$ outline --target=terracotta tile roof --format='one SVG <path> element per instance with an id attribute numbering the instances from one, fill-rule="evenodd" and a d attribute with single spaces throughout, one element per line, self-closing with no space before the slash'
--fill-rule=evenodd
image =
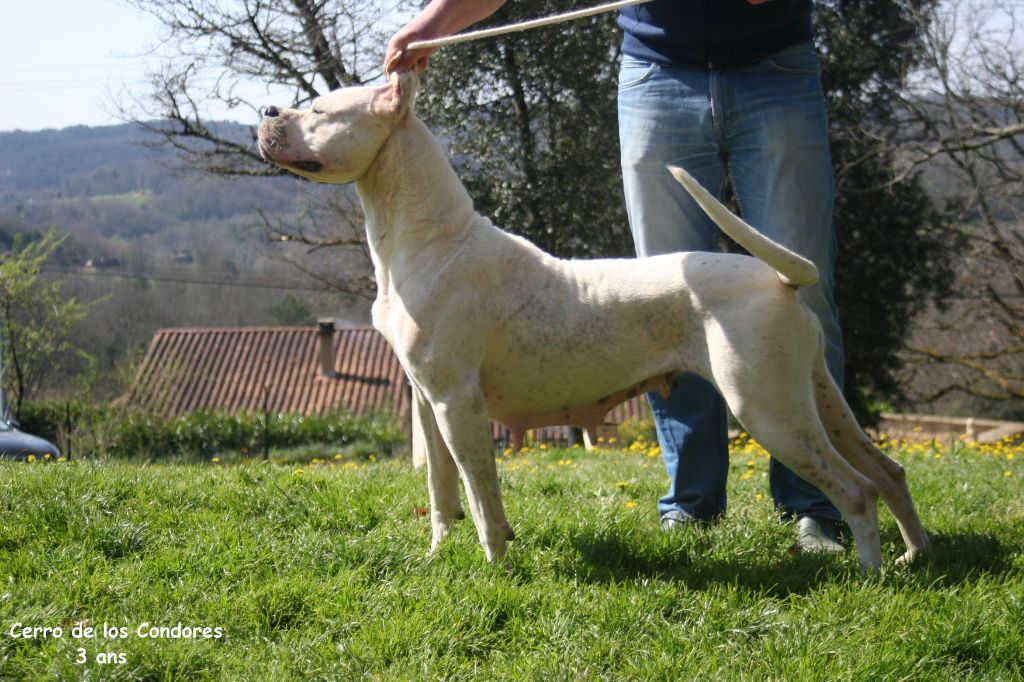
<path id="1" fill-rule="evenodd" d="M 320 369 L 320 333 L 317 327 L 229 328 L 183 328 L 161 329 L 155 333 L 129 392 L 117 402 L 171 418 L 211 407 L 232 412 L 263 412 L 265 402 L 272 413 L 322 414 L 338 408 L 360 414 L 372 410 L 386 410 L 398 416 L 404 429 L 408 432 L 411 417 L 410 394 L 405 374 L 386 339 L 369 325 L 338 327 L 333 333 L 333 376 L 324 376 Z M 610 412 L 604 421 L 614 424 L 647 417 L 646 399 L 641 396 L 619 405 Z M 535 430 L 532 435 L 536 442 L 568 442 L 569 427 L 549 427 Z M 492 422 L 492 433 L 497 442 L 507 442 L 508 432 L 502 425 Z"/>
<path id="2" fill-rule="evenodd" d="M 410 413 L 410 400 L 406 376 L 385 338 L 370 326 L 344 326 L 333 331 L 335 376 L 321 375 L 319 359 L 319 330 L 314 326 L 297 328 L 182 328 L 157 330 L 130 390 L 120 402 L 168 417 L 190 413 L 205 408 L 259 412 L 266 406 L 275 413 L 322 414 L 335 408 L 362 413 L 375 409 L 391 411 L 407 423 Z"/>

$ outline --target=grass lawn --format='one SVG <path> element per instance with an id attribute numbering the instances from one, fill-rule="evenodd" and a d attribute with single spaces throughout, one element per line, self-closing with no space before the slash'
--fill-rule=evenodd
<path id="1" fill-rule="evenodd" d="M 908 448 L 894 455 L 906 464 L 918 507 L 933 539 L 934 551 L 906 570 L 890 568 L 901 546 L 892 516 L 881 513 L 883 549 L 890 567 L 882 577 L 859 576 L 855 556 L 792 555 L 793 528 L 777 521 L 767 493 L 767 459 L 748 447 L 736 449 L 731 464 L 729 517 L 716 526 L 669 537 L 660 532 L 654 505 L 666 484 L 661 462 L 640 451 L 536 450 L 501 458 L 500 468 L 509 518 L 517 534 L 508 571 L 487 566 L 470 521 L 459 523 L 438 557 L 426 557 L 430 534 L 425 473 L 402 461 L 318 460 L 316 464 L 224 463 L 142 465 L 118 462 L 0 464 L 0 679 L 457 680 L 461 679 L 646 680 L 751 679 L 1024 680 L 1024 451 Z M 60 638 L 53 632 L 11 632 L 18 627 L 61 628 Z M 93 637 L 74 637 L 75 627 L 96 629 Z"/>

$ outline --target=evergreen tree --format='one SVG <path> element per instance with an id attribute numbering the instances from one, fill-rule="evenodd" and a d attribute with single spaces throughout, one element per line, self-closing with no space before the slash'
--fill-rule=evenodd
<path id="1" fill-rule="evenodd" d="M 612 13 L 578 21 L 442 48 L 431 59 L 417 104 L 421 116 L 448 140 L 457 170 L 479 210 L 502 228 L 526 236 L 546 251 L 565 257 L 634 254 L 626 220 L 619 167 L 616 97 L 619 33 Z M 547 0 L 523 0 L 508 3 L 479 27 L 511 23 L 570 9 L 570 2 Z"/>
<path id="2" fill-rule="evenodd" d="M 420 98 L 420 112 L 449 138 L 458 169 L 479 209 L 503 228 L 526 236 L 542 247 L 561 256 L 619 256 L 633 253 L 622 202 L 616 108 L 619 33 L 612 14 L 567 24 L 443 48 L 432 57 Z M 895 160 L 889 140 L 900 132 L 895 105 L 920 47 L 919 25 L 913 20 L 936 0 L 915 0 L 916 13 L 894 0 L 821 0 L 816 16 L 837 181 L 835 222 L 838 238 L 837 295 L 846 346 L 846 383 L 848 398 L 864 419 L 869 401 L 898 400 L 902 392 L 892 377 L 899 363 L 897 354 L 916 311 L 947 293 L 950 276 L 948 232 L 915 176 L 896 181 Z M 507 4 L 485 24 L 497 25 L 567 10 L 572 4 L 559 0 L 523 0 Z"/>

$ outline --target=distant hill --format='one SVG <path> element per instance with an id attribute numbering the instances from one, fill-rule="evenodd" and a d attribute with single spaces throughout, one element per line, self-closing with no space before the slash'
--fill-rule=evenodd
<path id="1" fill-rule="evenodd" d="M 0 132 L 0 252 L 11 247 L 17 234 L 32 236 L 52 227 L 69 237 L 46 266 L 47 273 L 61 281 L 64 295 L 95 303 L 76 331 L 76 342 L 100 360 L 99 394 L 118 394 L 117 377 L 133 374 L 124 368 L 148 342 L 156 328 L 183 326 L 241 326 L 310 323 L 319 315 L 365 320 L 369 302 L 325 291 L 322 283 L 300 272 L 288 259 L 321 264 L 331 272 L 345 272 L 347 267 L 369 269 L 369 263 L 349 263 L 331 249 L 312 254 L 298 245 L 267 242 L 262 211 L 285 223 L 300 220 L 308 210 L 307 196 L 329 197 L 328 189 L 288 176 L 256 178 L 215 177 L 185 168 L 174 150 L 145 145 L 147 133 L 139 126 L 129 124 L 103 127 L 73 127 L 60 130 Z M 249 128 L 236 124 L 218 124 L 219 133 L 249 140 Z M 46 387 L 59 395 L 68 392 L 69 385 Z"/>
<path id="2" fill-rule="evenodd" d="M 288 179 L 220 179 L 189 172 L 181 167 L 173 152 L 145 147 L 146 133 L 136 125 L 123 125 L 93 128 L 81 126 L 58 130 L 0 133 L 0 233 L 6 233 L 8 242 L 11 232 L 51 225 L 74 234 L 133 239 L 158 233 L 183 234 L 191 231 L 188 226 L 200 223 L 204 232 L 253 214 L 254 208 L 289 212 L 294 192 L 288 189 Z M 249 135 L 244 125 L 221 124 L 236 128 L 240 137 Z M 114 254 L 94 253 L 86 256 L 108 257 Z M 180 247 L 167 242 L 165 248 Z"/>
<path id="3" fill-rule="evenodd" d="M 68 192 L 85 189 L 80 183 L 102 169 L 138 167 L 153 160 L 155 155 L 141 147 L 145 133 L 131 124 L 103 127 L 77 126 L 59 130 L 47 130 L 36 132 L 0 132 L 0 195 L 18 192 Z"/>
<path id="4" fill-rule="evenodd" d="M 58 191 L 68 196 L 91 194 L 115 194 L 133 189 L 125 173 L 112 172 L 120 169 L 137 173 L 142 182 L 158 183 L 162 174 L 152 163 L 174 160 L 174 152 L 157 150 L 144 145 L 158 141 L 135 123 L 101 127 L 76 126 L 57 130 L 0 132 L 0 195 L 10 192 L 35 192 Z M 250 136 L 248 127 L 237 123 L 212 124 L 224 137 L 245 140 Z M 98 176 L 99 184 L 93 182 Z"/>

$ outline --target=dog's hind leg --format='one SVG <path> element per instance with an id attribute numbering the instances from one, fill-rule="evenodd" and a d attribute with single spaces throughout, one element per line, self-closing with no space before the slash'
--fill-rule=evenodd
<path id="1" fill-rule="evenodd" d="M 881 553 L 877 519 L 878 490 L 871 481 L 852 468 L 832 446 L 818 425 L 805 422 L 795 426 L 778 423 L 778 415 L 767 415 L 767 419 L 758 417 L 741 421 L 753 437 L 775 457 L 802 478 L 818 488 L 833 502 L 846 520 L 854 536 L 858 556 L 862 569 L 881 569 Z"/>
<path id="2" fill-rule="evenodd" d="M 732 381 L 716 382 L 735 415 L 752 436 L 775 457 L 802 478 L 818 488 L 834 503 L 851 528 L 862 569 L 879 569 L 881 565 L 881 552 L 877 521 L 877 489 L 874 483 L 853 468 L 833 447 L 816 415 L 809 368 L 800 369 L 777 358 L 773 362 L 763 365 L 761 372 L 740 373 L 731 377 Z"/>
<path id="3" fill-rule="evenodd" d="M 432 397 L 437 425 L 446 443 L 465 484 L 468 502 L 480 541 L 490 562 L 497 562 L 506 555 L 506 542 L 515 538 L 506 518 L 498 482 L 491 431 L 482 393 L 477 385 L 471 385 L 456 393 Z"/>
<path id="4" fill-rule="evenodd" d="M 929 539 L 916 510 L 907 485 L 904 468 L 877 448 L 860 427 L 839 389 L 825 367 L 824 361 L 819 352 L 814 371 L 814 388 L 818 414 L 834 447 L 861 473 L 869 478 L 877 487 L 881 497 L 895 517 L 908 551 L 896 561 L 901 562 L 910 561 L 919 553 L 928 549 Z"/>
<path id="5" fill-rule="evenodd" d="M 436 552 L 440 543 L 447 535 L 453 520 L 465 518 L 459 498 L 458 485 L 458 469 L 438 428 L 432 407 L 415 383 L 412 388 L 412 395 L 417 407 L 415 414 L 418 419 L 426 451 L 427 469 L 432 531 L 431 553 Z"/>

